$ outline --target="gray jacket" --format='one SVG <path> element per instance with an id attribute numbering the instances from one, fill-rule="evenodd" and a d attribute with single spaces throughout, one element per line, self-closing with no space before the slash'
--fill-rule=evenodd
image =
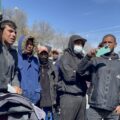
<path id="1" fill-rule="evenodd" d="M 7 87 L 7 85 L 8 83 L 12 85 L 19 86 L 19 83 L 17 75 L 17 60 L 18 62 L 17 57 L 17 51 L 15 49 L 11 48 L 8 49 L 6 46 L 1 43 L 0 44 L 0 90 L 8 88 Z"/>
<path id="2" fill-rule="evenodd" d="M 79 65 L 78 72 L 81 75 L 85 74 L 86 71 L 90 71 L 89 72 L 91 76 L 92 88 L 90 94 L 89 102 L 90 106 L 97 108 L 103 109 L 107 110 L 112 111 L 119 105 L 120 101 L 119 102 L 120 94 L 120 60 L 118 59 L 118 55 L 114 53 L 114 54 L 109 55 L 105 55 L 101 57 L 97 57 L 93 58 L 90 62 L 90 58 L 87 56 L 84 58 L 83 59 Z"/>
<path id="3" fill-rule="evenodd" d="M 1 96 L 0 97 L 0 120 L 4 120 L 2 119 L 7 120 L 41 120 L 39 119 L 38 118 L 38 117 L 36 113 L 34 105 L 26 98 L 25 98 L 22 96 L 17 94 L 13 94 L 9 93 L 10 94 L 5 94 Z M 38 109 L 37 111 L 39 112 Z"/>

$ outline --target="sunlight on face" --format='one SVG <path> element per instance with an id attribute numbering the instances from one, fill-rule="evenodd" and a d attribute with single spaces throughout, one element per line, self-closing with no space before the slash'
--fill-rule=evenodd
<path id="1" fill-rule="evenodd" d="M 112 36 L 107 36 L 109 37 L 104 38 L 103 43 L 104 45 L 107 44 L 111 50 L 115 48 L 116 46 L 116 42 Z"/>
<path id="2" fill-rule="evenodd" d="M 3 31 L 2 35 L 2 39 L 4 43 L 11 45 L 15 42 L 16 38 L 16 31 L 11 27 L 7 25 L 6 25 Z"/>

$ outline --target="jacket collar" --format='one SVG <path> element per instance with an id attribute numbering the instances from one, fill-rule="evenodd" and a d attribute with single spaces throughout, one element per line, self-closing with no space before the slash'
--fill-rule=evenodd
<path id="1" fill-rule="evenodd" d="M 102 56 L 102 57 L 106 59 L 112 60 L 116 59 L 120 59 L 119 58 L 118 54 L 114 53 L 109 53 Z"/>

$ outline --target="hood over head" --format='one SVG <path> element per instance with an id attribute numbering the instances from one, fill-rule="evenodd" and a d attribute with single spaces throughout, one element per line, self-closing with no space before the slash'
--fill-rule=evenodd
<path id="1" fill-rule="evenodd" d="M 35 42 L 35 38 L 32 36 L 27 36 L 26 39 L 26 44 L 30 43 L 28 42 L 31 41 L 34 46 Z"/>
<path id="2" fill-rule="evenodd" d="M 68 50 L 73 53 L 74 53 L 74 41 L 78 40 L 82 41 L 83 44 L 82 45 L 84 48 L 85 43 L 87 40 L 78 35 L 72 35 L 69 40 L 68 46 Z"/>

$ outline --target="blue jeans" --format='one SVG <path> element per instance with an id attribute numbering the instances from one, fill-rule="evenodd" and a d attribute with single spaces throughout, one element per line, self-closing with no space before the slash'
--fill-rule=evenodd
<path id="1" fill-rule="evenodd" d="M 44 107 L 43 110 L 45 111 L 46 115 L 46 116 L 45 120 L 53 120 L 53 118 L 52 107 Z"/>

